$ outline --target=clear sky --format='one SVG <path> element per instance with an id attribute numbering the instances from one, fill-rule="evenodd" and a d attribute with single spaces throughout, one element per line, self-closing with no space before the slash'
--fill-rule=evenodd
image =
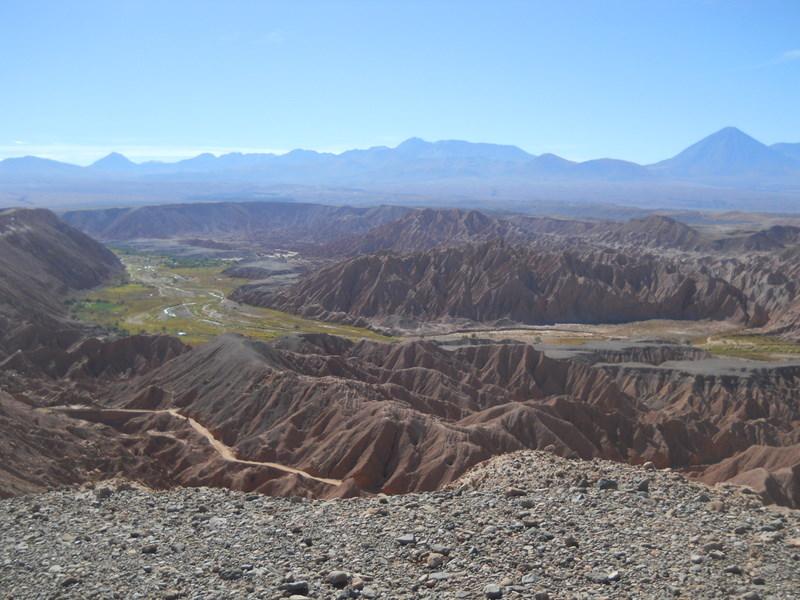
<path id="1" fill-rule="evenodd" d="M 65 1 L 1 0 L 0 5 L 0 157 L 34 154 L 83 163 L 116 149 L 138 160 L 149 158 L 175 159 L 207 151 L 284 151 L 298 147 L 332 151 L 376 145 L 394 145 L 412 136 L 515 144 L 533 153 L 553 152 L 574 160 L 608 156 L 644 162 L 660 160 L 719 128 L 732 124 L 765 142 L 800 141 L 800 1 L 558 0 L 550 1 L 342 1 L 142 0 Z"/>

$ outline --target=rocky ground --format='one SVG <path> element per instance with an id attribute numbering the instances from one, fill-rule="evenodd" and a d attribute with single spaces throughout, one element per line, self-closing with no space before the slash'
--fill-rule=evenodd
<path id="1" fill-rule="evenodd" d="M 800 513 L 763 507 L 754 495 L 732 488 L 706 488 L 675 473 L 600 461 L 570 461 L 540 452 L 527 451 L 498 457 L 473 469 L 452 486 L 440 492 L 344 500 L 314 501 L 241 494 L 222 489 L 188 488 L 157 493 L 128 484 L 105 483 L 90 489 L 58 491 L 0 501 L 0 589 L 6 598 L 396 598 L 740 598 L 800 598 Z"/>

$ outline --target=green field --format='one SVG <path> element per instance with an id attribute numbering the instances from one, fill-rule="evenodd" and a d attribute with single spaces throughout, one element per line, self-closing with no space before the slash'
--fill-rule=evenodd
<path id="1" fill-rule="evenodd" d="M 227 299 L 228 294 L 246 281 L 225 276 L 221 273 L 228 264 L 220 261 L 197 262 L 188 266 L 183 262 L 167 257 L 123 253 L 120 257 L 127 269 L 130 281 L 90 291 L 68 301 L 73 317 L 130 334 L 141 333 L 164 333 L 179 336 L 186 344 L 197 345 L 223 333 L 239 333 L 256 339 L 267 340 L 291 333 L 308 332 L 327 333 L 353 338 L 366 338 L 387 341 L 391 339 L 367 329 L 321 322 L 274 310 L 238 304 Z"/>
<path id="2" fill-rule="evenodd" d="M 772 336 L 757 334 L 740 333 L 716 336 L 712 336 L 699 346 L 714 355 L 765 361 L 778 359 L 795 358 L 800 356 L 800 344 L 788 341 Z"/>

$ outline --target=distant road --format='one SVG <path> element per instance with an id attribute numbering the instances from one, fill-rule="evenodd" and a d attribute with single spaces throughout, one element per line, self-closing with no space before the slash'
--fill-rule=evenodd
<path id="1" fill-rule="evenodd" d="M 123 409 L 119 408 L 105 409 L 83 406 L 50 407 L 48 410 L 62 412 L 78 418 L 88 417 L 87 413 L 116 415 L 121 414 L 159 414 L 166 413 L 188 422 L 194 430 L 204 437 L 214 449 L 224 460 L 235 463 L 258 466 L 263 466 L 298 475 L 305 478 L 333 486 L 339 486 L 343 480 L 318 477 L 297 468 L 277 463 L 247 460 L 238 458 L 232 448 L 214 436 L 210 430 L 194 419 L 184 415 L 175 409 L 160 409 L 156 410 L 138 409 Z"/>

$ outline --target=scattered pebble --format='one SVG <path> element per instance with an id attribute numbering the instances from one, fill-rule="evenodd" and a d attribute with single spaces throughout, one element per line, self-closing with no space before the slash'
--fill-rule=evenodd
<path id="1" fill-rule="evenodd" d="M 0 500 L 0 588 L 8 598 L 214 598 L 382 600 L 503 598 L 507 599 L 680 598 L 796 599 L 800 516 L 791 510 L 781 514 L 753 505 L 753 496 L 673 478 L 673 473 L 636 467 L 601 461 L 572 461 L 533 451 L 505 455 L 478 466 L 447 489 L 429 493 L 326 501 L 262 496 L 209 488 L 150 491 L 131 484 L 124 488 L 105 482 L 99 503 L 96 490 L 74 489 Z M 649 493 L 609 493 L 608 480 L 623 490 L 637 490 L 646 479 Z M 718 500 L 726 505 L 723 513 L 712 510 L 709 504 Z"/>

